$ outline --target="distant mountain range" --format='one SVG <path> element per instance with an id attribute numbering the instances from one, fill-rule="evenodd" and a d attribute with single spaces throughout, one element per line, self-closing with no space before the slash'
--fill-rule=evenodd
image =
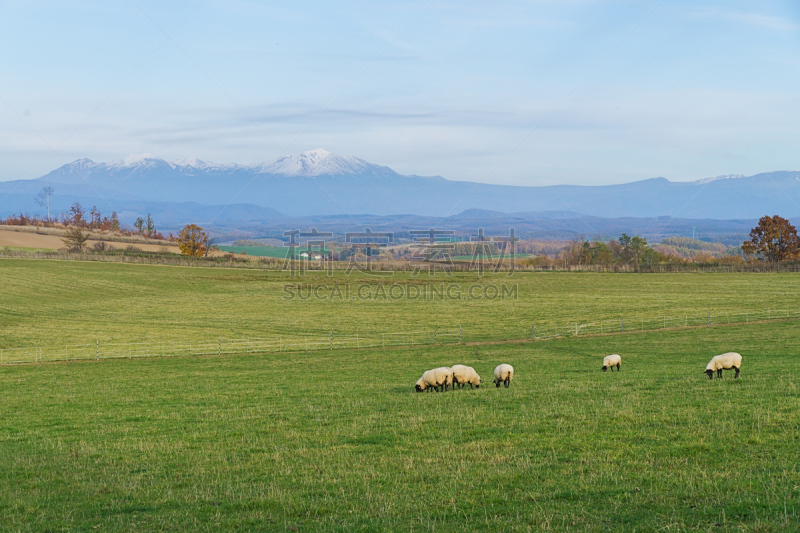
<path id="1" fill-rule="evenodd" d="M 144 154 L 102 164 L 83 158 L 33 180 L 0 183 L 0 216 L 18 212 L 43 213 L 32 199 L 46 184 L 56 189 L 50 211 L 59 214 L 76 200 L 88 207 L 95 204 L 104 214 L 116 209 L 125 221 L 150 212 L 163 223 L 176 224 L 195 222 L 202 224 L 227 225 L 294 217 L 354 215 L 443 217 L 454 216 L 475 219 L 473 214 L 481 212 L 480 218 L 499 218 L 510 212 L 528 219 L 577 219 L 581 216 L 608 218 L 634 217 L 641 218 L 674 217 L 689 219 L 755 219 L 764 215 L 800 216 L 800 171 L 781 171 L 748 176 L 723 176 L 690 182 L 672 182 L 660 177 L 620 185 L 530 187 L 493 185 L 400 174 L 387 167 L 376 165 L 355 157 L 342 157 L 320 149 L 256 165 L 216 164 L 194 159 L 171 162 Z"/>

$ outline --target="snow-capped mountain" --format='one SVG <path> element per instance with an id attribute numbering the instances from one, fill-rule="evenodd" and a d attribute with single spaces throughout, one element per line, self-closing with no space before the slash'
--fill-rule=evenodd
<path id="1" fill-rule="evenodd" d="M 676 217 L 729 219 L 748 219 L 777 214 L 788 217 L 800 215 L 800 172 L 772 172 L 748 177 L 724 176 L 691 182 L 672 182 L 664 178 L 654 178 L 620 185 L 528 187 L 493 185 L 398 174 L 389 167 L 377 165 L 352 156 L 339 156 L 321 148 L 255 165 L 217 164 L 193 158 L 170 162 L 148 154 L 136 155 L 106 163 L 82 159 L 63 166 L 36 180 L 0 183 L 0 192 L 11 196 L 0 207 L 0 215 L 22 211 L 39 212 L 32 198 L 45 185 L 54 186 L 56 210 L 61 210 L 77 199 L 86 205 L 95 203 L 105 211 L 123 202 L 159 202 L 172 205 L 192 202 L 206 206 L 248 204 L 254 207 L 272 209 L 291 216 L 336 215 L 345 216 L 359 214 L 392 215 L 405 214 L 446 217 L 472 208 L 507 213 L 570 212 L 601 217 Z M 263 216 L 264 211 L 250 210 L 248 216 Z"/>
<path id="2" fill-rule="evenodd" d="M 722 175 L 714 177 L 701 179 L 690 182 L 697 185 L 701 185 L 716 181 L 723 180 L 734 179 L 745 178 L 746 176 L 739 174 L 735 174 L 731 175 Z"/>
<path id="3" fill-rule="evenodd" d="M 339 156 L 321 148 L 294 155 L 289 155 L 281 157 L 267 164 L 263 164 L 257 167 L 261 173 L 285 176 L 295 176 L 314 177 L 324 175 L 333 176 L 337 175 L 358 174 L 368 171 L 374 171 L 378 169 L 387 169 L 352 156 Z"/>
<path id="4" fill-rule="evenodd" d="M 71 174 L 95 173 L 99 171 L 117 172 L 146 169 L 167 168 L 191 174 L 198 170 L 209 171 L 234 171 L 239 170 L 258 174 L 287 177 L 308 177 L 354 175 L 366 175 L 395 177 L 399 175 L 387 167 L 373 164 L 354 156 L 341 156 L 320 148 L 293 155 L 286 155 L 271 161 L 253 165 L 223 164 L 204 161 L 195 157 L 186 158 L 170 162 L 150 154 L 133 154 L 123 159 L 119 159 L 108 162 L 95 162 L 89 159 L 80 159 L 48 174 L 50 181 L 64 179 Z"/>

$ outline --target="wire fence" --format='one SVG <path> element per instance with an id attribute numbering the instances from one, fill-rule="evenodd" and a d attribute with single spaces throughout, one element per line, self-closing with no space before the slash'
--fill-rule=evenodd
<path id="1" fill-rule="evenodd" d="M 0 251 L 0 259 L 13 259 L 79 261 L 212 268 L 235 268 L 279 271 L 284 270 L 288 267 L 281 258 L 227 255 L 212 257 L 192 257 L 137 250 L 122 250 L 99 252 L 88 251 L 74 252 L 62 250 L 40 251 L 18 250 L 2 247 Z M 778 262 L 716 263 L 712 264 L 696 263 L 671 263 L 647 265 L 573 265 L 556 263 L 544 265 L 535 264 L 533 258 L 506 260 L 500 262 L 484 261 L 482 268 L 487 270 L 496 269 L 503 272 L 570 272 L 674 274 L 679 273 L 705 273 L 712 274 L 735 273 L 779 273 L 800 272 L 800 261 Z M 310 271 L 348 271 L 353 267 L 349 261 L 293 261 L 294 267 Z M 376 270 L 401 272 L 418 271 L 421 262 L 405 260 L 378 260 L 370 267 Z M 470 261 L 453 260 L 446 270 L 457 272 L 473 272 L 479 267 Z M 438 262 L 436 268 L 442 268 Z"/>
<path id="2" fill-rule="evenodd" d="M 46 362 L 155 357 L 228 355 L 352 349 L 399 346 L 417 346 L 439 344 L 453 344 L 462 342 L 462 331 L 460 325 L 457 329 L 435 329 L 420 331 L 339 335 L 331 331 L 328 335 L 319 336 L 230 339 L 220 337 L 201 341 L 128 343 L 102 343 L 98 340 L 89 344 L 69 344 L 60 346 L 0 349 L 0 364 L 13 364 Z"/>
<path id="3" fill-rule="evenodd" d="M 761 310 L 738 312 L 693 312 L 680 315 L 643 317 L 626 317 L 622 314 L 618 317 L 587 322 L 587 321 L 567 323 L 533 324 L 531 330 L 531 338 L 539 340 L 544 340 L 561 337 L 573 337 L 581 335 L 591 335 L 648 331 L 675 328 L 700 327 L 771 320 L 800 318 L 800 310 L 767 310 Z"/>

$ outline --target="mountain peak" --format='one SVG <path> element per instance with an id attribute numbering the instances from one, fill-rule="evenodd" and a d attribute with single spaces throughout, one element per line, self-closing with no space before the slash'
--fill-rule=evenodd
<path id="1" fill-rule="evenodd" d="M 731 175 L 722 175 L 714 177 L 697 180 L 690 182 L 691 183 L 699 185 L 721 180 L 736 179 L 743 178 L 746 176 L 739 174 L 735 174 Z"/>
<path id="2" fill-rule="evenodd" d="M 118 168 L 133 168 L 145 166 L 154 166 L 158 164 L 168 164 L 164 160 L 156 156 L 146 153 L 140 154 L 132 154 L 125 158 L 112 161 L 108 165 L 109 167 Z"/>
<path id="3" fill-rule="evenodd" d="M 361 159 L 351 156 L 340 156 L 321 148 L 294 155 L 285 155 L 259 167 L 259 172 L 285 176 L 307 176 L 311 177 L 325 175 L 338 175 L 362 172 L 373 165 Z"/>

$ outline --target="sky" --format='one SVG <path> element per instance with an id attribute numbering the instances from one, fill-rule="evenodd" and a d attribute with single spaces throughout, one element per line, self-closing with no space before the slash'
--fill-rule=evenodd
<path id="1" fill-rule="evenodd" d="M 439 175 L 449 179 L 513 185 L 610 184 L 659 177 L 681 182 L 721 175 L 800 169 L 800 8 L 796 1 L 619 1 L 593 0 L 329 2 L 220 0 L 0 1 L 0 181 L 36 178 L 79 157 L 103 162 L 145 152 L 170 161 L 192 157 L 220 163 L 254 164 L 318 148 L 388 166 L 403 174 Z"/>

